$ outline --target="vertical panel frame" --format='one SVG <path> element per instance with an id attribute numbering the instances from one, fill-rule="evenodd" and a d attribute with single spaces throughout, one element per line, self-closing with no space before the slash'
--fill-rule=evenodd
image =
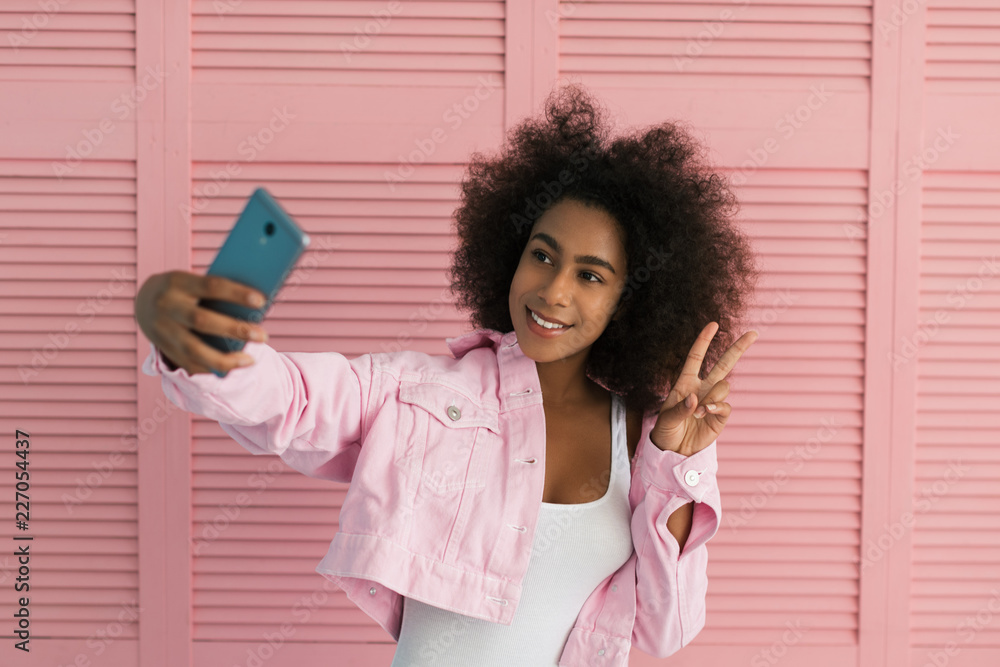
<path id="1" fill-rule="evenodd" d="M 534 115 L 558 79 L 559 29 L 563 11 L 558 0 L 507 0 L 505 7 L 505 98 L 504 123 L 506 131 L 528 116 Z"/>
<path id="2" fill-rule="evenodd" d="M 859 666 L 908 665 L 911 579 L 912 524 L 884 548 L 888 527 L 899 524 L 904 514 L 913 512 L 915 441 L 916 363 L 893 364 L 895 343 L 915 331 L 919 312 L 919 231 L 921 182 L 901 187 L 901 166 L 921 145 L 925 14 L 922 2 L 913 14 L 900 15 L 898 0 L 873 0 L 870 150 L 867 231 L 867 285 L 863 435 L 862 520 L 859 560 L 867 565 L 859 573 Z M 873 210 L 882 212 L 872 220 Z"/>
<path id="3" fill-rule="evenodd" d="M 910 3 L 895 5 L 895 11 L 904 11 L 899 30 L 900 48 L 900 72 L 897 78 L 899 107 L 897 115 L 896 183 L 906 183 L 896 197 L 895 228 L 895 295 L 893 353 L 903 340 L 912 340 L 920 325 L 920 293 L 923 172 L 919 170 L 915 178 L 911 178 L 905 167 L 911 156 L 921 153 L 924 140 L 924 95 L 926 43 L 926 2 Z M 916 496 L 916 456 L 918 364 L 915 358 L 897 366 L 894 361 L 889 363 L 893 383 L 892 422 L 892 458 L 890 472 L 890 525 L 899 524 L 903 515 L 913 516 Z M 910 663 L 913 533 L 916 524 L 903 522 L 906 529 L 894 544 L 889 560 L 886 638 L 888 664 L 906 665 Z"/>
<path id="4" fill-rule="evenodd" d="M 145 376 L 138 368 L 148 353 L 149 341 L 136 327 L 137 417 L 140 439 L 137 455 L 139 629 L 138 664 L 144 667 L 163 667 L 192 664 L 191 465 L 191 417 L 165 400 L 158 379 Z M 136 78 L 138 87 L 148 70 L 164 72 L 162 84 L 146 90 L 147 97 L 137 110 L 136 172 L 137 176 L 136 291 L 151 274 L 177 268 L 190 269 L 190 226 L 181 213 L 181 205 L 190 202 L 190 63 L 191 4 L 154 0 L 136 0 Z"/>

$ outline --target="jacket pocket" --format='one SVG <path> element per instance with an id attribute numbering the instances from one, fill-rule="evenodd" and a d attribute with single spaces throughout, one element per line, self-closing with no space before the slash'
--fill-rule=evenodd
<path id="1" fill-rule="evenodd" d="M 408 442 L 409 454 L 416 465 L 410 468 L 411 474 L 419 473 L 410 486 L 411 497 L 421 501 L 454 499 L 463 489 L 484 487 L 488 455 L 484 448 L 490 443 L 496 443 L 499 432 L 499 408 L 482 404 L 459 389 L 439 382 L 401 380 L 399 390 L 401 409 L 412 411 L 409 419 L 401 419 L 400 424 L 412 424 L 412 432 L 397 435 Z M 492 431 L 492 437 L 483 431 Z"/>

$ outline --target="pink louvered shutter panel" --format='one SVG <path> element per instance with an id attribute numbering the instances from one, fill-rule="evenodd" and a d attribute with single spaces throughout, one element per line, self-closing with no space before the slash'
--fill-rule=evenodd
<path id="1" fill-rule="evenodd" d="M 916 326 L 898 345 L 896 363 L 913 366 L 916 372 L 913 535 L 910 637 L 915 659 L 974 665 L 996 664 L 1000 657 L 1000 463 L 998 401 L 1000 397 L 1000 130 L 1000 6 L 996 2 L 931 0 L 926 11 L 923 117 L 923 147 L 906 156 L 911 174 L 923 166 L 919 232 L 919 315 Z"/>
<path id="2" fill-rule="evenodd" d="M 135 56 L 135 20 L 132 0 L 6 1 L 0 5 L 0 310 L 4 327 L 0 336 L 0 403 L 5 461 L 2 478 L 4 547 L 0 562 L 0 611 L 5 619 L 0 664 L 56 665 L 55 656 L 115 656 L 131 660 L 138 629 L 135 329 L 132 315 L 136 262 Z M 29 598 L 29 654 L 15 648 L 21 597 Z M 16 501 L 29 503 L 27 526 L 15 526 Z M 15 429 L 30 433 L 28 449 L 15 448 Z M 27 561 L 15 554 L 22 547 L 29 548 Z M 27 480 L 14 477 L 26 468 Z"/>

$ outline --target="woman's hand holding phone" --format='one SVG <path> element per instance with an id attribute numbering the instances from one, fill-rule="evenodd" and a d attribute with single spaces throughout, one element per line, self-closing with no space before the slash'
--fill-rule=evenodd
<path id="1" fill-rule="evenodd" d="M 223 372 L 254 363 L 254 358 L 243 352 L 224 353 L 208 345 L 191 331 L 197 331 L 247 341 L 265 342 L 269 336 L 261 326 L 198 306 L 199 300 L 206 298 L 227 301 L 257 309 L 263 305 L 266 295 L 246 285 L 215 275 L 200 275 L 184 271 L 175 270 L 150 276 L 137 293 L 134 304 L 135 318 L 144 334 L 156 348 L 162 352 L 169 365 L 185 369 L 189 374 Z M 253 297 L 259 297 L 261 302 L 252 302 Z"/>

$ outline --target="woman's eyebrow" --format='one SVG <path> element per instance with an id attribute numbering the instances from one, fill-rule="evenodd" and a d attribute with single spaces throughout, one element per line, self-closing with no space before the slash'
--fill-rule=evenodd
<path id="1" fill-rule="evenodd" d="M 602 258 L 592 255 L 578 255 L 574 258 L 577 263 L 599 266 L 605 268 L 615 275 L 617 275 L 612 265 Z M 558 242 L 551 236 L 543 232 L 538 232 L 529 239 L 529 242 L 533 240 L 538 239 L 544 242 L 550 246 L 558 253 L 562 253 L 562 249 Z"/>

